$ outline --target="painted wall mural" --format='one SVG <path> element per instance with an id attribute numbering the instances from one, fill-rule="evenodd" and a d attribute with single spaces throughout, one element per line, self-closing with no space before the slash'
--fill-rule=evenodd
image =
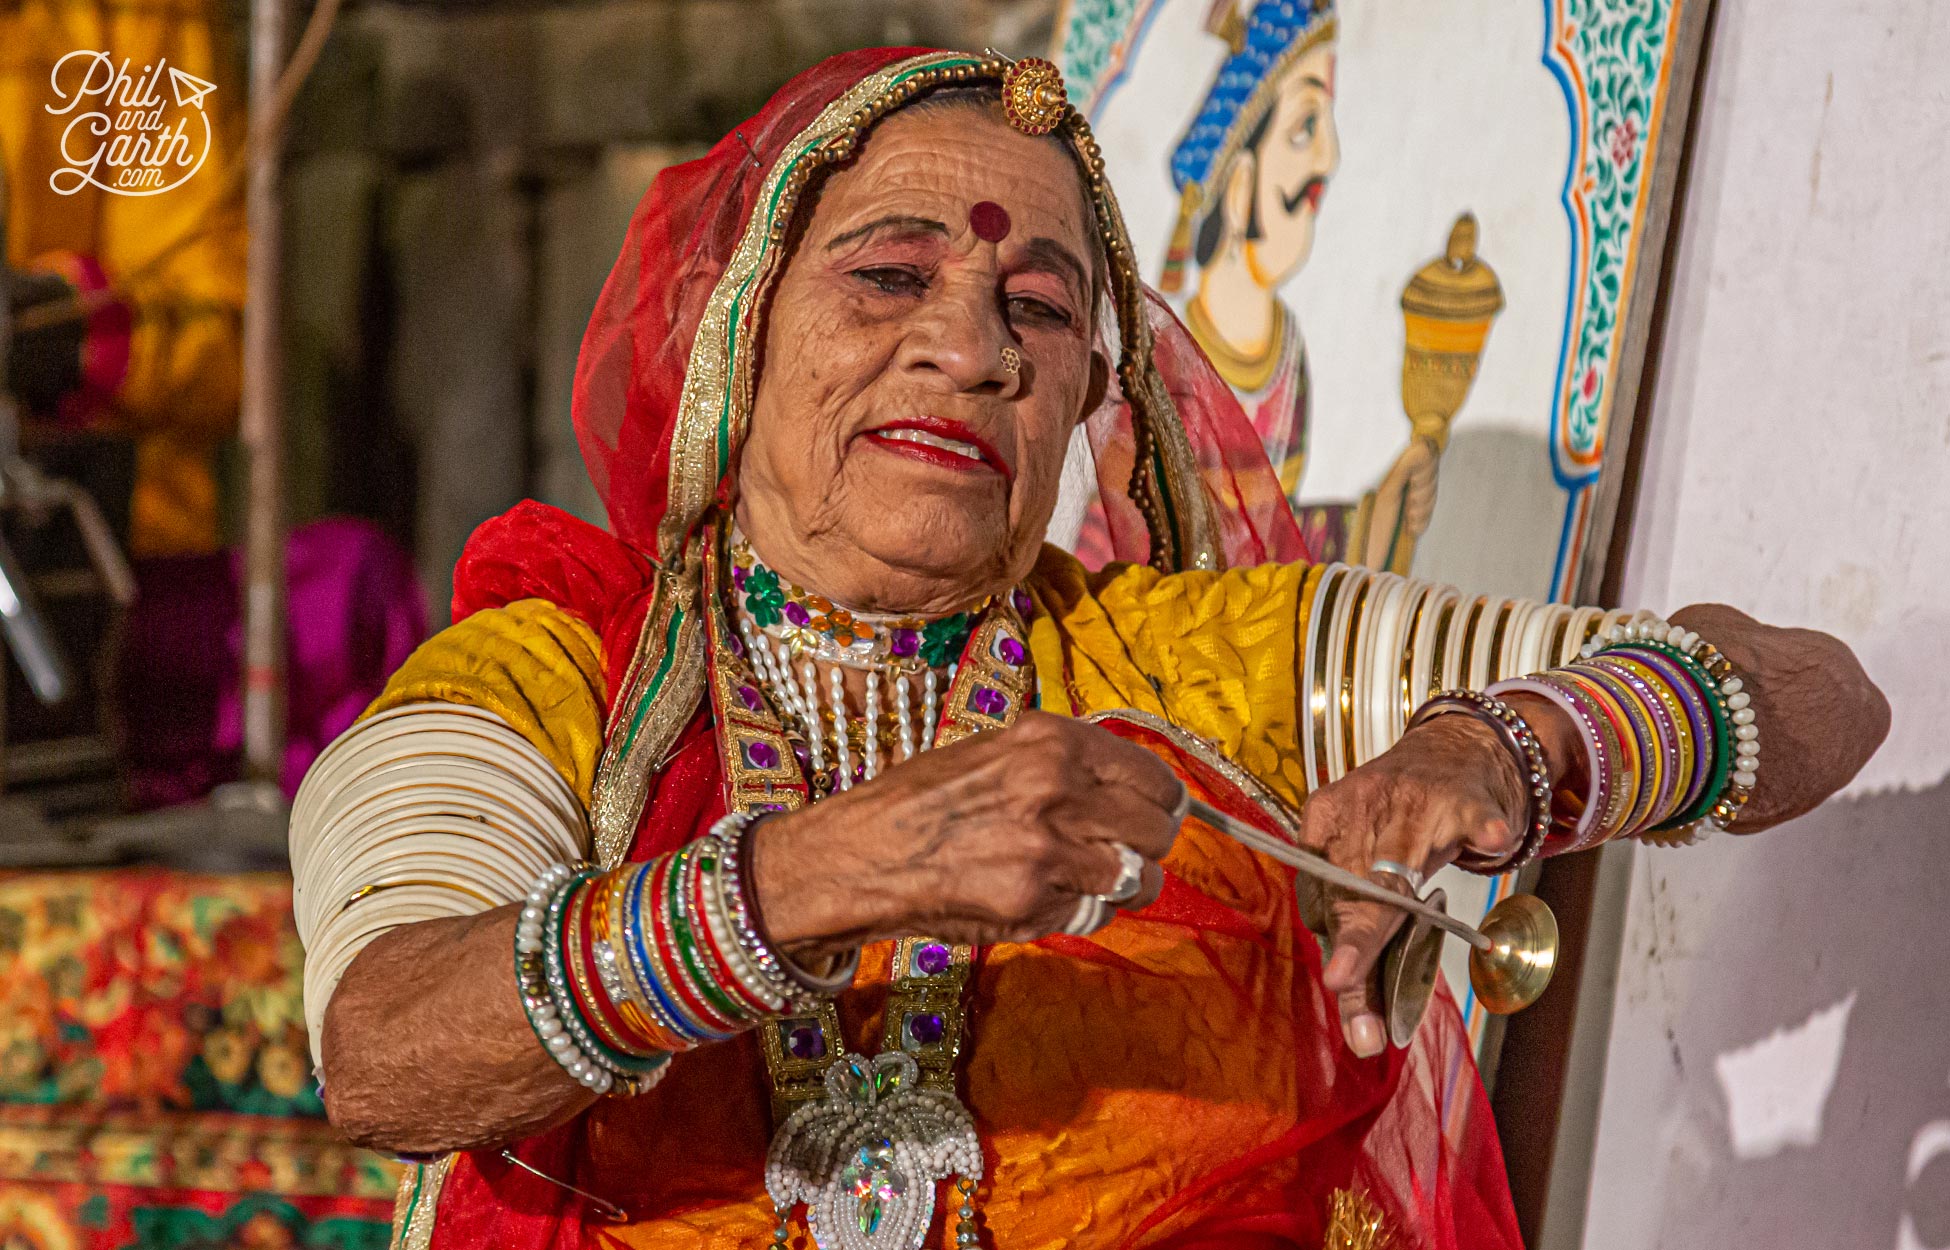
<path id="1" fill-rule="evenodd" d="M 1247 409 L 1316 554 L 1500 593 L 1562 599 L 1597 593 L 1616 489 L 1601 473 L 1628 438 L 1694 70 L 1705 25 L 1701 0 L 1456 0 L 1436 6 L 1400 0 L 1067 0 L 1053 56 L 1094 125 L 1147 279 L 1168 297 Z M 1494 902 L 1502 883 L 1444 882 L 1463 915 Z"/>

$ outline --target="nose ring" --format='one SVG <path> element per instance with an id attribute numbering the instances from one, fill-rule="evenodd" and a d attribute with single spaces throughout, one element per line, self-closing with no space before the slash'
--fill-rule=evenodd
<path id="1" fill-rule="evenodd" d="M 1006 347 L 1001 350 L 1000 358 L 1003 369 L 1011 375 L 1019 374 L 1022 366 L 1022 358 L 1020 353 L 1015 347 Z"/>

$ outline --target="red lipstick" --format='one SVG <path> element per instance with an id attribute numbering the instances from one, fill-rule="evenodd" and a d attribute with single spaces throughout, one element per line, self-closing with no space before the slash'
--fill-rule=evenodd
<path id="1" fill-rule="evenodd" d="M 1013 468 L 992 445 L 964 423 L 931 415 L 892 420 L 864 433 L 877 447 L 955 471 L 992 471 L 1007 481 L 1013 481 Z M 897 437 L 901 432 L 908 432 L 960 446 L 946 447 L 911 437 Z"/>

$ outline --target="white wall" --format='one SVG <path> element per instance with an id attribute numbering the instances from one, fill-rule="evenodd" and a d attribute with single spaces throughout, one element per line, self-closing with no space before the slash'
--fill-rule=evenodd
<path id="1" fill-rule="evenodd" d="M 1896 708 L 1893 738 L 1848 795 L 1792 827 L 1679 852 L 1608 850 L 1605 868 L 1624 916 L 1615 983 L 1581 1005 L 1580 1033 L 1609 1038 L 1601 1061 L 1576 1075 L 1597 1093 L 1595 1127 L 1570 1104 L 1542 1244 L 1547 1249 L 1950 1247 L 1950 756 L 1950 153 L 1950 4 L 1937 0 L 1721 0 L 1680 247 L 1625 599 L 1666 608 L 1726 598 L 1773 622 L 1822 627 L 1850 641 Z"/>

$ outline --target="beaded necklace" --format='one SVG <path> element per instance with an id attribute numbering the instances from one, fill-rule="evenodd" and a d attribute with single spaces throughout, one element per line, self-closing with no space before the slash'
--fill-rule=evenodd
<path id="1" fill-rule="evenodd" d="M 974 609 L 931 621 L 914 616 L 852 612 L 789 582 L 758 560 L 745 540 L 733 532 L 729 563 L 736 636 L 757 675 L 758 685 L 737 691 L 749 711 L 765 694 L 798 731 L 792 749 L 809 771 L 815 797 L 876 777 L 883 763 L 908 759 L 932 746 L 938 729 L 940 694 L 954 678 L 960 655 L 987 600 Z M 845 669 L 865 671 L 863 713 L 857 717 L 847 712 Z"/>
<path id="2" fill-rule="evenodd" d="M 811 1011 L 771 1021 L 760 1028 L 777 1128 L 766 1166 L 767 1188 L 779 1216 L 772 1246 L 788 1246 L 791 1213 L 803 1206 L 807 1226 L 820 1250 L 918 1250 L 932 1226 L 938 1183 L 951 1180 L 957 1197 L 955 1244 L 977 1245 L 974 1198 L 984 1168 L 972 1117 L 957 1095 L 954 1070 L 967 1035 L 963 996 L 974 965 L 974 949 L 917 936 L 897 942 L 878 1055 L 846 1054 L 836 1000 L 820 999 Z M 908 709 L 898 683 L 918 670 L 873 666 L 910 659 L 894 653 L 897 629 L 925 635 L 928 622 L 848 613 L 779 580 L 744 548 L 747 564 L 715 545 L 707 560 L 709 674 L 730 809 L 748 812 L 792 810 L 870 775 L 867 757 L 851 766 L 852 735 L 843 728 L 832 739 L 835 768 L 822 767 L 827 733 L 816 674 L 811 683 L 791 669 L 841 651 L 829 664 L 868 668 L 870 709 L 886 685 L 897 690 L 895 720 Z M 921 709 L 923 733 L 910 752 L 896 733 L 900 758 L 1010 724 L 1035 695 L 1024 622 L 1034 605 L 1020 589 L 969 614 L 945 673 L 924 662 L 921 684 L 935 694 Z M 842 691 L 831 703 L 836 722 L 848 724 Z M 879 729 L 877 710 L 869 710 L 858 727 Z M 787 614 L 788 603 L 801 607 L 804 623 Z M 778 617 L 769 628 L 758 619 L 770 610 Z"/>

